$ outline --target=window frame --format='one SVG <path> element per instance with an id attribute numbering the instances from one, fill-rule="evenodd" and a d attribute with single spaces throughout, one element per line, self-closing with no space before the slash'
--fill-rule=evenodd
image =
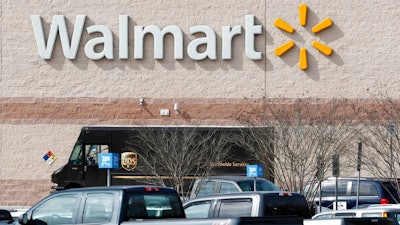
<path id="1" fill-rule="evenodd" d="M 74 203 L 72 208 L 71 223 L 67 223 L 63 222 L 62 224 L 77 224 L 78 216 L 80 212 L 79 211 L 79 207 L 81 203 L 82 199 L 82 197 L 81 193 L 77 192 L 72 192 L 74 193 L 64 193 L 52 196 L 43 200 L 37 205 L 33 208 L 28 217 L 30 222 L 31 221 L 35 219 L 34 218 L 37 214 L 39 210 L 40 210 L 52 201 L 56 199 L 64 198 L 68 196 L 68 199 L 72 199 L 70 198 L 72 197 L 76 198 L 75 203 Z M 65 211 L 60 211 L 63 212 Z"/>

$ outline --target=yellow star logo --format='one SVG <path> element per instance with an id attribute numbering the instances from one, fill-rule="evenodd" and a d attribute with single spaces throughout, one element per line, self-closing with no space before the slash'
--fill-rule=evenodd
<path id="1" fill-rule="evenodd" d="M 278 28 L 284 31 L 292 34 L 295 30 L 293 27 L 280 18 L 278 18 L 274 21 L 274 25 Z M 316 34 L 317 33 L 333 25 L 331 18 L 326 18 L 312 28 L 312 32 Z M 299 61 L 299 68 L 305 71 L 308 67 L 307 52 L 307 48 L 300 48 Z M 313 41 L 311 45 L 323 54 L 329 56 L 332 52 L 332 48 L 322 43 L 317 41 Z M 289 41 L 284 44 L 280 46 L 275 49 L 275 53 L 278 57 L 282 55 L 295 46 L 295 42 Z M 307 22 L 307 9 L 308 9 L 307 5 L 301 4 L 299 7 L 299 22 L 301 26 L 305 26 Z"/>

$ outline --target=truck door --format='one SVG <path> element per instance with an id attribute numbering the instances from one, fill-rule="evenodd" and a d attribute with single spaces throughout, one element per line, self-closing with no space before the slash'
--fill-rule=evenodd
<path id="1" fill-rule="evenodd" d="M 83 179 L 88 187 L 93 186 L 106 186 L 107 184 L 107 169 L 99 169 L 98 166 L 98 154 L 101 153 L 109 153 L 109 146 L 107 145 L 89 144 L 85 144 L 84 146 L 84 150 L 85 162 Z"/>

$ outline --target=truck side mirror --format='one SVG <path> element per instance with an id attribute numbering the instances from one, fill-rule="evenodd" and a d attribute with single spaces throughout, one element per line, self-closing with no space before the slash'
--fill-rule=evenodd
<path id="1" fill-rule="evenodd" d="M 23 213 L 23 214 L 19 216 L 18 222 L 23 225 L 27 225 L 28 223 L 28 217 L 27 213 Z"/>

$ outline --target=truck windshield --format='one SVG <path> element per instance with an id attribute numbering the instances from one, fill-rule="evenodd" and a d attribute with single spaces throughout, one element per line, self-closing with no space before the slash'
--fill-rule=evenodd
<path id="1" fill-rule="evenodd" d="M 72 165 L 81 165 L 82 163 L 82 156 L 81 158 L 82 154 L 81 147 L 81 142 L 77 142 L 74 147 L 70 157 L 70 161 Z"/>

